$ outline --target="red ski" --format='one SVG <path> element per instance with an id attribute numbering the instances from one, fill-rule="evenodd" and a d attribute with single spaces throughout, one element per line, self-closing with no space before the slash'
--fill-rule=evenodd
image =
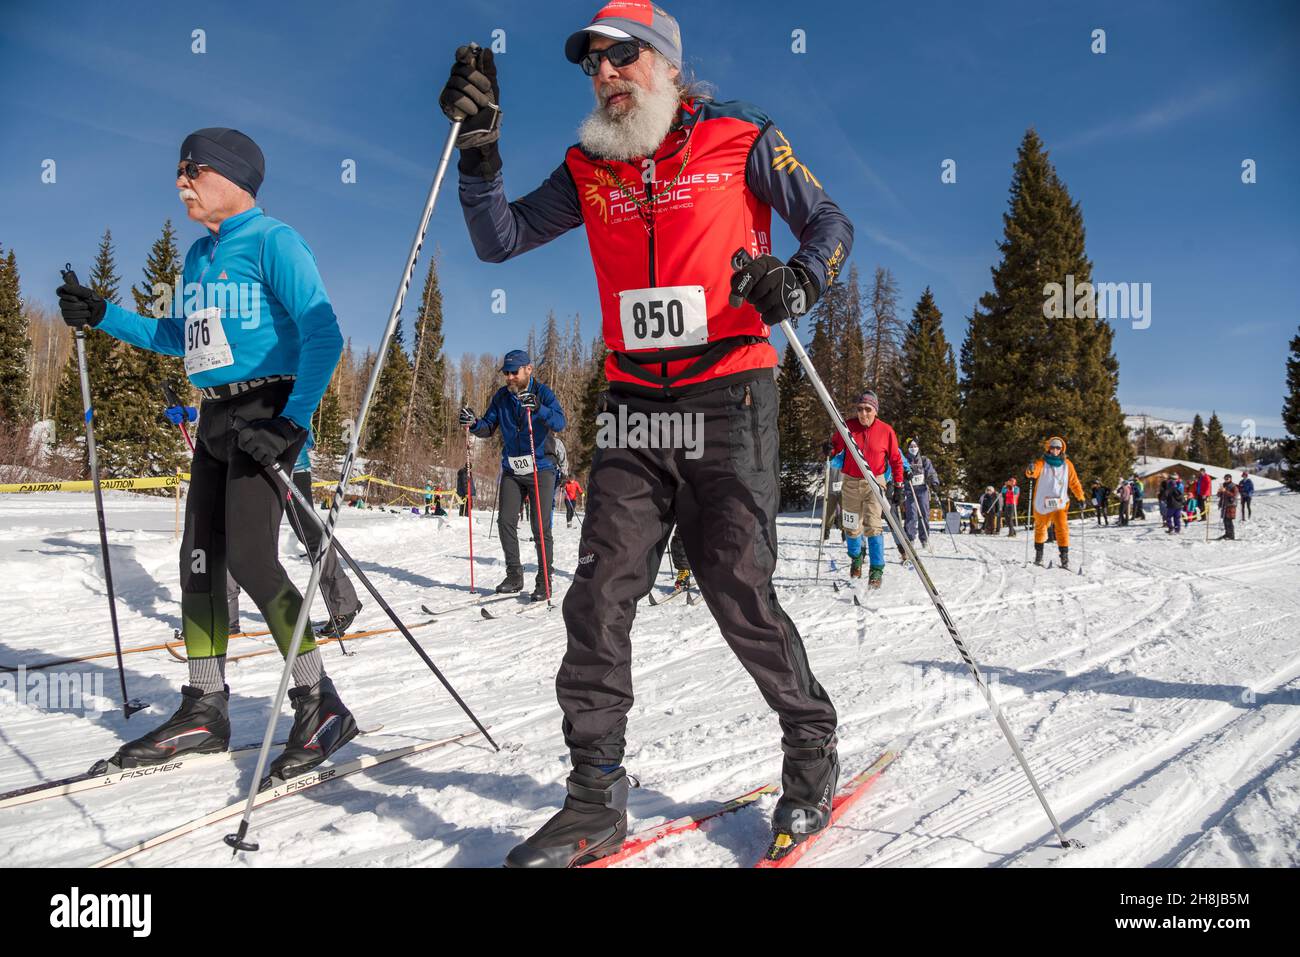
<path id="1" fill-rule="evenodd" d="M 827 827 L 796 843 L 790 834 L 776 834 L 765 856 L 754 866 L 761 868 L 781 868 L 793 866 L 807 851 L 814 844 L 841 819 L 844 813 L 855 804 L 898 755 L 896 751 L 886 751 L 875 762 L 839 789 L 832 802 L 831 820 Z"/>
<path id="2" fill-rule="evenodd" d="M 697 816 L 685 816 L 640 832 L 627 838 L 620 850 L 610 855 L 579 866 L 591 868 L 601 868 L 625 860 L 667 837 L 699 829 L 703 823 L 746 807 L 765 795 L 778 793 L 780 787 L 775 784 L 766 784 L 731 800 L 710 811 Z"/>

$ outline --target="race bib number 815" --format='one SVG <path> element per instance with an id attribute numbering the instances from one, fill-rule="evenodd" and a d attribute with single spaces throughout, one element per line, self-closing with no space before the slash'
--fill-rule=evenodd
<path id="1" fill-rule="evenodd" d="M 620 317 L 625 349 L 668 348 L 688 345 L 703 344 L 708 341 L 707 310 L 703 286 L 673 286 L 621 291 L 620 295 Z"/>

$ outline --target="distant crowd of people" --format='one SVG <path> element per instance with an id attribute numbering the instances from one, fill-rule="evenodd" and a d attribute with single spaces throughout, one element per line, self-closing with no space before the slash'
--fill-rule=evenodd
<path id="1" fill-rule="evenodd" d="M 1133 522 L 1146 520 L 1146 491 L 1149 483 L 1155 485 L 1160 518 L 1168 534 L 1181 534 L 1183 527 L 1191 522 L 1204 521 L 1209 517 L 1207 507 L 1213 498 L 1225 528 L 1219 540 L 1235 540 L 1235 520 L 1250 518 L 1254 484 L 1246 470 L 1241 471 L 1239 480 L 1234 480 L 1231 474 L 1225 474 L 1216 493 L 1213 488 L 1213 480 L 1204 467 L 1190 483 L 1174 472 L 1155 474 L 1144 479 L 1135 474 L 1120 479 L 1113 488 L 1099 478 L 1092 483 L 1089 499 L 1098 525 L 1109 525 L 1111 510 L 1115 510 L 1118 525 L 1126 526 Z M 985 487 L 969 517 L 969 531 L 973 534 L 995 535 L 1007 527 L 1007 537 L 1016 537 L 1021 489 L 1015 477 L 1010 477 L 998 489 L 991 485 Z"/>

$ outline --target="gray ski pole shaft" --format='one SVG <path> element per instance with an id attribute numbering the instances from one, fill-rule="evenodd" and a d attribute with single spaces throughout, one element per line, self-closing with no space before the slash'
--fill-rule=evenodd
<path id="1" fill-rule="evenodd" d="M 1065 836 L 1014 735 L 976 662 L 968 649 L 943 601 L 918 555 L 904 535 L 877 482 L 867 481 L 887 523 L 902 545 L 934 607 L 972 675 L 995 721 L 1001 730 L 1041 805 L 1062 847 L 1079 846 Z M 790 346 L 794 350 L 846 448 L 864 477 L 872 474 L 805 349 L 799 341 L 789 320 L 785 319 L 779 322 Z M 733 256 L 731 264 L 734 270 L 743 269 L 750 260 L 749 254 L 739 248 Z M 731 300 L 733 306 L 740 305 L 733 293 Z"/>
<path id="2" fill-rule="evenodd" d="M 487 730 L 419 644 L 406 626 L 340 541 L 336 537 L 330 544 L 353 571 L 366 589 L 427 666 L 496 751 L 500 749 Z M 291 478 L 277 462 L 267 469 L 282 485 L 292 500 L 301 506 L 323 533 L 326 524 L 310 506 L 310 500 L 293 484 Z M 316 556 L 317 565 L 323 560 L 323 551 Z"/>
<path id="3" fill-rule="evenodd" d="M 106 590 L 124 713 L 127 720 L 135 713 L 148 707 L 147 703 L 128 697 L 119 626 L 117 615 L 106 524 L 93 423 L 93 410 L 85 348 L 85 326 L 76 329 L 74 334 L 82 399 L 88 461 L 95 502 Z M 65 285 L 81 285 L 68 262 L 61 274 Z"/>
<path id="4" fill-rule="evenodd" d="M 818 539 L 818 549 L 815 581 L 819 581 L 820 569 L 822 559 L 824 540 L 828 532 L 827 526 L 831 468 L 829 458 L 825 461 L 824 479 L 823 510 L 822 521 L 815 527 Z"/>
<path id="5" fill-rule="evenodd" d="M 360 438 L 364 431 L 367 416 L 392 338 L 398 325 L 402 308 L 450 158 L 462 123 L 457 119 L 449 130 L 408 256 L 406 264 L 359 409 L 327 520 L 324 525 L 320 554 L 326 554 L 332 543 L 334 529 L 356 457 Z M 260 783 L 266 767 L 274 737 L 275 725 L 287 694 L 292 666 L 301 645 L 309 615 L 309 602 L 303 601 L 293 631 L 273 706 L 269 715 L 254 775 L 251 780 L 245 808 L 237 833 L 226 836 L 225 840 L 233 852 L 258 850 L 258 844 L 246 840 Z M 305 594 L 313 593 L 319 580 L 320 564 L 315 564 Z"/>
<path id="6" fill-rule="evenodd" d="M 1030 539 L 1034 537 L 1035 533 L 1033 520 L 1034 484 L 1034 480 L 1031 476 L 1029 484 L 1029 495 L 1027 503 L 1027 510 L 1025 552 L 1025 559 L 1024 566 L 1027 568 L 1029 564 L 1029 549 Z"/>

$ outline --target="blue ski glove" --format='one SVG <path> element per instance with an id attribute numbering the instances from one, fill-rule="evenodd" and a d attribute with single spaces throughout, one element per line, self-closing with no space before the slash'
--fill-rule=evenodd
<path id="1" fill-rule="evenodd" d="M 177 405 L 166 408 L 164 413 L 169 420 L 174 425 L 179 426 L 184 422 L 193 422 L 197 420 L 198 414 L 197 408 L 187 406 Z"/>

